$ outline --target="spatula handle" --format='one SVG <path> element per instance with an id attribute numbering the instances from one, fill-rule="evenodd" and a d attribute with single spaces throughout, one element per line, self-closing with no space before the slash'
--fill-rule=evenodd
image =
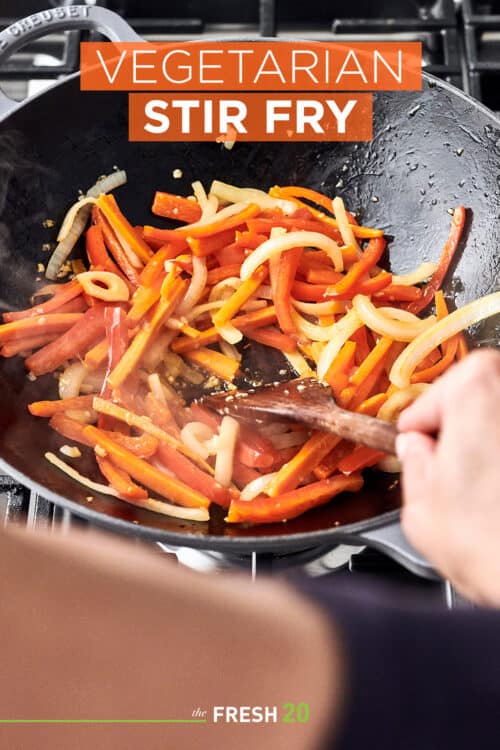
<path id="1" fill-rule="evenodd" d="M 395 442 L 398 431 L 395 424 L 387 421 L 341 409 L 334 408 L 327 410 L 321 418 L 323 428 L 337 434 L 343 438 L 392 455 L 396 455 Z"/>

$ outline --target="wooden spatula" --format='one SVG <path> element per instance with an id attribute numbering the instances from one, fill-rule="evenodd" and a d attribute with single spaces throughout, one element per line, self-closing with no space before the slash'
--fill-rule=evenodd
<path id="1" fill-rule="evenodd" d="M 395 456 L 395 439 L 397 435 L 396 425 L 390 422 L 345 410 L 336 405 L 330 388 L 313 379 L 297 379 L 279 384 L 265 386 L 248 391 L 232 391 L 206 396 L 200 401 L 200 405 L 205 406 L 219 413 L 239 417 L 248 421 L 261 422 L 277 417 L 305 424 L 315 429 L 331 432 L 343 438 Z"/>

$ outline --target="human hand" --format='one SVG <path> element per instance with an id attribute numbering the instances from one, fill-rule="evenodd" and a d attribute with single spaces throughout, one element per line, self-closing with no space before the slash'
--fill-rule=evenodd
<path id="1" fill-rule="evenodd" d="M 397 451 L 402 464 L 402 481 L 404 500 L 402 523 L 408 538 L 435 565 L 438 570 L 469 598 L 482 603 L 500 606 L 500 353 L 493 350 L 480 350 L 469 355 L 464 361 L 452 368 L 399 416 L 398 427 L 402 433 L 397 440 Z"/>

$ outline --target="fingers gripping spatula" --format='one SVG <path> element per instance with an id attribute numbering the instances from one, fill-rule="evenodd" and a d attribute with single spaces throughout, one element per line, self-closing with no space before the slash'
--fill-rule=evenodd
<path id="1" fill-rule="evenodd" d="M 383 420 L 342 409 L 335 402 L 330 388 L 313 379 L 297 379 L 274 385 L 270 385 L 247 391 L 235 391 L 216 394 L 204 397 L 199 403 L 221 414 L 242 418 L 247 421 L 268 421 L 275 416 L 304 424 L 315 429 L 333 433 L 343 438 L 395 456 L 395 440 L 398 432 L 395 424 Z"/>

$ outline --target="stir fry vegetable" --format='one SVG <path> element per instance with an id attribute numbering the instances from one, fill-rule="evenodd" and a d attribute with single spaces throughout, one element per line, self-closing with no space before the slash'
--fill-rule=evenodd
<path id="1" fill-rule="evenodd" d="M 375 466 L 395 470 L 384 454 L 293 423 L 272 422 L 255 429 L 230 417 L 220 417 L 195 402 L 187 405 L 182 396 L 181 381 L 203 388 L 226 387 L 229 399 L 245 395 L 231 393 L 241 370 L 242 349 L 254 340 L 283 354 L 283 366 L 303 377 L 317 377 L 329 384 L 338 404 L 351 410 L 393 421 L 431 382 L 467 352 L 462 329 L 500 311 L 500 293 L 492 294 L 450 314 L 441 287 L 464 230 L 465 208 L 455 209 L 450 235 L 440 259 L 432 257 L 409 274 L 396 276 L 378 266 L 387 247 L 382 230 L 359 225 L 340 200 L 301 186 L 275 186 L 268 192 L 214 182 L 207 196 L 201 183 L 194 183 L 192 197 L 156 192 L 151 213 L 177 222 L 176 228 L 136 227 L 121 211 L 115 197 L 107 192 L 127 180 L 123 172 L 100 183 L 68 211 L 59 235 L 60 244 L 50 264 L 49 277 L 54 278 L 86 224 L 86 262 L 71 280 L 44 288 L 31 309 L 5 313 L 0 328 L 1 356 L 23 355 L 30 377 L 58 375 L 59 399 L 39 401 L 28 405 L 32 416 L 45 419 L 64 439 L 93 451 L 102 480 L 96 482 L 78 472 L 78 451 L 64 446 L 72 465 L 49 452 L 46 459 L 76 481 L 144 509 L 195 521 L 206 521 L 212 502 L 227 510 L 227 523 L 269 523 L 289 520 L 346 492 L 355 492 L 363 486 L 363 469 Z M 416 317 L 434 302 L 437 313 Z"/>

